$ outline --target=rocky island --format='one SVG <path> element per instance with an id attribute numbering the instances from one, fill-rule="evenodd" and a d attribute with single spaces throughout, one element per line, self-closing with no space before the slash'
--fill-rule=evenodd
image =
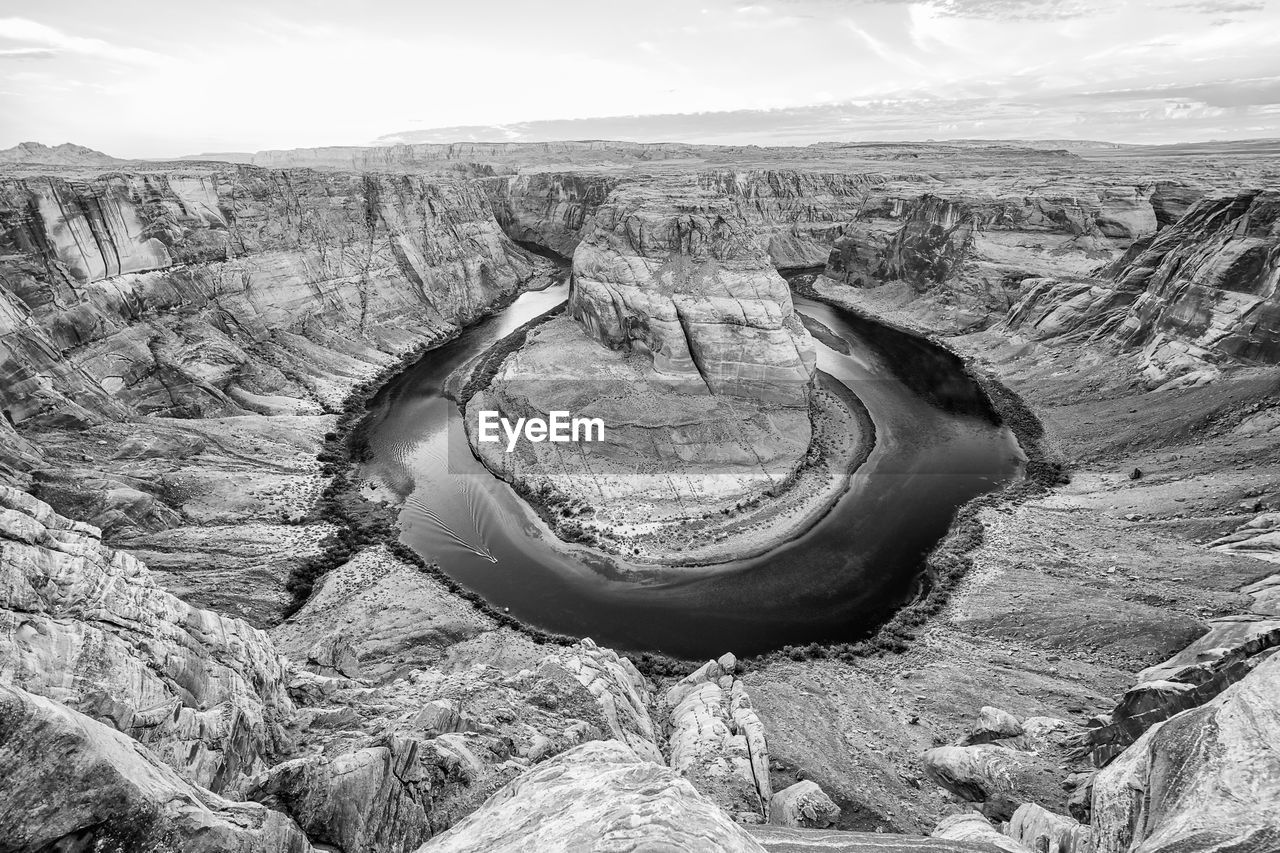
<path id="1" fill-rule="evenodd" d="M 694 565 L 752 556 L 795 536 L 822 514 L 846 488 L 849 475 L 870 450 L 875 434 L 864 408 L 846 388 L 818 374 L 812 341 L 792 306 L 789 288 L 770 262 L 762 242 L 726 199 L 691 182 L 641 182 L 616 189 L 595 212 L 594 225 L 574 249 L 567 313 L 530 329 L 522 346 L 499 361 L 483 357 L 479 365 L 493 376 L 464 401 L 468 434 L 485 464 L 534 499 L 562 533 L 638 560 Z M 607 433 L 605 441 L 566 447 L 527 444 L 518 451 L 476 441 L 475 413 L 489 409 L 516 416 L 566 410 L 602 420 Z"/>

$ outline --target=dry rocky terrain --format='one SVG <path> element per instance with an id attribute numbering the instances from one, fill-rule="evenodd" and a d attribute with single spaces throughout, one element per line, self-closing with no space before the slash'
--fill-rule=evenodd
<path id="1" fill-rule="evenodd" d="M 0 761 L 0 849 L 348 851 L 577 849 L 1067 851 L 1280 850 L 1280 516 L 1280 209 L 1275 161 L 1244 151 L 1131 156 L 982 145 L 818 146 L 778 149 L 564 143 L 544 146 L 428 146 L 262 153 L 259 164 L 116 164 L 72 150 L 19 152 L 0 180 Z M 574 259 L 576 326 L 546 327 L 608 366 L 622 361 L 619 336 L 644 344 L 638 369 L 700 378 L 716 396 L 734 397 L 732 362 L 749 362 L 810 396 L 804 339 L 777 271 L 810 270 L 795 285 L 850 310 L 933 338 L 1026 402 L 1019 433 L 1033 461 L 1063 463 L 1069 483 L 1038 476 L 963 511 L 931 563 L 951 584 L 935 612 L 891 636 L 897 652 L 827 654 L 821 647 L 646 671 L 588 640 L 551 644 L 474 603 L 385 538 L 353 541 L 349 516 L 327 514 L 344 461 L 330 455 L 370 382 L 551 273 L 551 264 L 516 241 Z M 301 586 L 293 615 L 286 583 L 340 543 L 343 560 Z M 720 287 L 761 322 L 721 329 Z M 692 332 L 656 323 L 704 314 L 712 321 Z M 705 235 L 728 237 L 733 253 L 700 249 Z"/>

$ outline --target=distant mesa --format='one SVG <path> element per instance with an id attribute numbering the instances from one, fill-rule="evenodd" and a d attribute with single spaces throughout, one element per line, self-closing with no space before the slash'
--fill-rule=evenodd
<path id="1" fill-rule="evenodd" d="M 11 148 L 0 150 L 0 164 L 40 164 L 70 166 L 99 166 L 117 164 L 125 161 L 87 147 L 70 143 L 65 143 L 52 147 L 36 142 L 23 142 Z"/>

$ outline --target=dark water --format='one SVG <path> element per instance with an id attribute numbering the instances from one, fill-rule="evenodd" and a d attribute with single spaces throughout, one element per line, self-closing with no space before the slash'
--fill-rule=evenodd
<path id="1" fill-rule="evenodd" d="M 835 335 L 818 344 L 820 368 L 851 387 L 868 407 L 877 429 L 877 445 L 831 513 L 806 534 L 760 557 L 711 567 L 646 569 L 623 573 L 611 558 L 566 552 L 508 486 L 488 473 L 460 444 L 457 406 L 440 395 L 449 372 L 523 323 L 565 300 L 564 284 L 541 292 L 526 294 L 502 312 L 468 329 L 460 338 L 436 350 L 386 387 L 369 408 L 367 473 L 406 502 L 400 517 L 404 541 L 458 580 L 527 623 L 626 650 L 656 650 L 683 657 L 703 658 L 730 650 L 745 656 L 789 644 L 857 639 L 865 635 L 913 594 L 922 558 L 944 534 L 958 506 L 1018 474 L 1024 459 L 1008 429 L 994 425 L 981 395 L 954 358 L 926 342 L 798 296 L 796 307 Z"/>

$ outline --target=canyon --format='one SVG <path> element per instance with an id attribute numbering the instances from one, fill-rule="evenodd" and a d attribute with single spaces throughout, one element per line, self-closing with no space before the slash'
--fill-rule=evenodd
<path id="1" fill-rule="evenodd" d="M 573 849 L 606 837 L 620 850 L 660 843 L 705 850 L 1271 850 L 1280 844 L 1278 510 L 1280 506 L 1280 199 L 1275 161 L 1251 152 L 1074 152 L 999 144 L 821 145 L 797 148 L 569 143 L 262 152 L 252 164 L 103 162 L 73 151 L 11 158 L 0 177 L 0 609 L 1 849 L 371 850 Z M 919 596 L 862 643 L 794 645 L 752 658 L 676 661 L 529 630 L 399 543 L 393 485 L 362 477 L 359 420 L 380 386 L 519 295 L 561 281 L 568 263 L 569 304 L 463 371 L 453 390 L 467 411 L 586 413 L 643 384 L 645 405 L 619 413 L 692 448 L 682 466 L 710 456 L 696 513 L 723 517 L 800 471 L 821 411 L 847 436 L 866 426 L 815 370 L 815 340 L 826 334 L 794 309 L 799 295 L 926 340 L 964 365 L 1023 446 L 1025 475 L 966 504 L 927 559 Z M 677 521 L 646 479 L 595 478 L 613 527 Z M 553 486 L 581 507 L 580 470 L 549 479 L 547 458 L 483 459 L 511 482 Z M 625 432 L 610 452 L 619 472 L 654 455 Z M 951 389 L 903 363 L 904 380 L 945 405 Z M 612 540 L 659 559 L 678 535 Z"/>

